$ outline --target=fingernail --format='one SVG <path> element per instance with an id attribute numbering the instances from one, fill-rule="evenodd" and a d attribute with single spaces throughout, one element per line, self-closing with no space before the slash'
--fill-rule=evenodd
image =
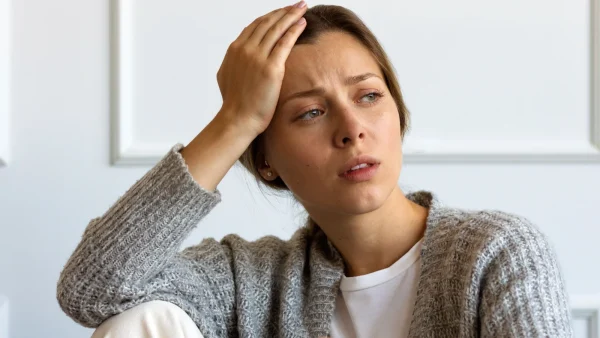
<path id="1" fill-rule="evenodd" d="M 294 7 L 301 8 L 305 7 L 306 6 L 306 2 L 303 0 L 299 2 L 294 5 Z"/>
<path id="2" fill-rule="evenodd" d="M 306 19 L 303 17 L 297 21 L 298 26 L 299 25 L 302 25 L 306 23 Z"/>

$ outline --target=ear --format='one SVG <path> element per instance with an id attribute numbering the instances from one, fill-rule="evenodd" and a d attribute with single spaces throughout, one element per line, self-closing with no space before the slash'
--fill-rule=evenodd
<path id="1" fill-rule="evenodd" d="M 262 178 L 266 180 L 267 181 L 274 181 L 278 176 L 278 175 L 276 171 L 273 167 L 271 167 L 267 160 L 265 160 L 263 156 L 261 159 L 257 165 L 258 165 L 258 170 Z"/>

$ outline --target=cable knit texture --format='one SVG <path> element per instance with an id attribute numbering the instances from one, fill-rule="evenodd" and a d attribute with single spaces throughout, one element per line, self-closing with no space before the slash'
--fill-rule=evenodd
<path id="1" fill-rule="evenodd" d="M 219 190 L 207 191 L 194 181 L 180 153 L 183 145 L 177 144 L 100 217 L 92 219 L 85 230 L 81 240 L 61 272 L 57 287 L 57 299 L 63 311 L 80 325 L 96 328 L 106 319 L 144 302 L 162 300 L 176 304 L 190 316 L 205 337 L 328 337 L 344 263 L 340 254 L 321 230 L 302 227 L 287 241 L 269 235 L 254 241 L 247 241 L 232 233 L 219 241 L 209 238 L 180 252 L 181 244 L 202 219 L 222 200 Z M 553 249 L 546 237 L 525 218 L 495 210 L 474 211 L 445 207 L 432 192 L 418 191 L 406 194 L 409 199 L 430 209 L 421 256 L 422 265 L 409 337 L 572 337 L 571 317 L 563 278 Z"/>

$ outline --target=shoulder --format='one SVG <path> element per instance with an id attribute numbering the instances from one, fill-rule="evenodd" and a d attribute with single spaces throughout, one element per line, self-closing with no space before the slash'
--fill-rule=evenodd
<path id="1" fill-rule="evenodd" d="M 539 227 L 527 218 L 523 216 L 503 211 L 491 209 L 479 210 L 473 210 L 443 207 L 436 210 L 435 215 L 431 215 L 431 219 L 428 223 L 427 236 L 430 247 L 446 250 L 459 250 L 464 253 L 469 252 L 476 255 L 482 255 L 491 258 L 507 251 L 516 254 L 537 254 L 546 253 L 552 250 L 549 240 Z"/>
<path id="2" fill-rule="evenodd" d="M 538 227 L 531 222 L 528 218 L 514 213 L 493 209 L 486 209 L 478 210 L 449 207 L 440 207 L 433 211 L 434 224 L 430 224 L 439 231 L 459 231 L 469 229 L 475 229 L 491 233 L 522 232 L 539 231 Z"/>
<path id="3" fill-rule="evenodd" d="M 495 209 L 485 209 L 479 210 L 451 207 L 442 202 L 437 195 L 429 191 L 420 190 L 407 194 L 409 199 L 429 209 L 425 234 L 424 247 L 446 248 L 451 245 L 459 245 L 475 250 L 480 250 L 490 246 L 505 246 L 511 243 L 546 243 L 547 239 L 538 226 L 527 218 L 517 214 Z"/>
<path id="4" fill-rule="evenodd" d="M 304 247 L 306 243 L 311 241 L 314 236 L 313 236 L 308 228 L 304 227 L 300 227 L 293 233 L 289 239 L 285 239 L 272 235 L 266 235 L 253 240 L 250 240 L 243 238 L 239 235 L 234 233 L 225 235 L 219 242 L 222 245 L 226 245 L 234 247 L 247 248 L 260 251 L 283 250 L 288 250 L 299 245 Z"/>
<path id="5" fill-rule="evenodd" d="M 203 239 L 201 243 L 184 249 L 183 254 L 187 256 L 192 256 L 197 259 L 205 256 L 224 255 L 223 257 L 229 260 L 268 261 L 279 261 L 306 251 L 306 247 L 312 242 L 314 237 L 306 227 L 301 227 L 295 231 L 289 239 L 285 239 L 272 235 L 268 235 L 253 239 L 244 238 L 239 235 L 234 233 L 228 234 L 219 240 L 211 237 Z"/>
<path id="6" fill-rule="evenodd" d="M 440 208 L 426 231 L 426 237 L 422 247 L 423 275 L 434 281 L 443 279 L 468 288 L 477 285 L 483 288 L 488 288 L 492 285 L 501 286 L 519 280 L 521 284 L 533 285 L 543 279 L 545 284 L 557 289 L 563 286 L 560 267 L 554 247 L 547 237 L 535 224 L 525 217 L 511 213 L 497 210 L 470 210 L 451 208 Z"/>
<path id="7" fill-rule="evenodd" d="M 521 215 L 498 210 L 472 210 L 442 207 L 433 208 L 426 232 L 426 239 L 423 243 L 421 285 L 422 294 L 430 295 L 427 304 L 445 303 L 460 300 L 476 311 L 483 335 L 494 337 L 510 336 L 517 332 L 530 332 L 536 336 L 564 337 L 570 332 L 568 298 L 560 267 L 551 244 L 536 224 Z M 514 316 L 517 308 L 520 316 Z M 516 331 L 525 328 L 531 331 Z M 498 320 L 507 317 L 511 320 Z"/>

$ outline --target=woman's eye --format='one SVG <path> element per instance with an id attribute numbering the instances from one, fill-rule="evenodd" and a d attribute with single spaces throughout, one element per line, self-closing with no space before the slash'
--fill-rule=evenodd
<path id="1" fill-rule="evenodd" d="M 317 109 L 313 109 L 309 110 L 300 116 L 300 119 L 303 120 L 309 120 L 314 118 L 319 116 L 313 113 L 317 112 L 315 113 L 321 113 L 321 111 Z"/>
<path id="2" fill-rule="evenodd" d="M 371 92 L 361 97 L 360 101 L 365 103 L 372 104 L 376 103 L 377 102 L 379 98 L 383 96 L 381 93 L 377 92 Z M 298 119 L 306 121 L 308 121 L 312 120 L 317 117 L 323 113 L 321 110 L 317 109 L 312 109 L 303 113 Z"/>
<path id="3" fill-rule="evenodd" d="M 362 102 L 362 99 L 367 98 L 367 100 L 366 102 L 370 103 L 374 102 L 381 96 L 379 93 L 375 92 L 372 92 L 365 95 L 361 98 L 361 100 Z M 364 100 L 363 102 L 365 102 Z"/>

